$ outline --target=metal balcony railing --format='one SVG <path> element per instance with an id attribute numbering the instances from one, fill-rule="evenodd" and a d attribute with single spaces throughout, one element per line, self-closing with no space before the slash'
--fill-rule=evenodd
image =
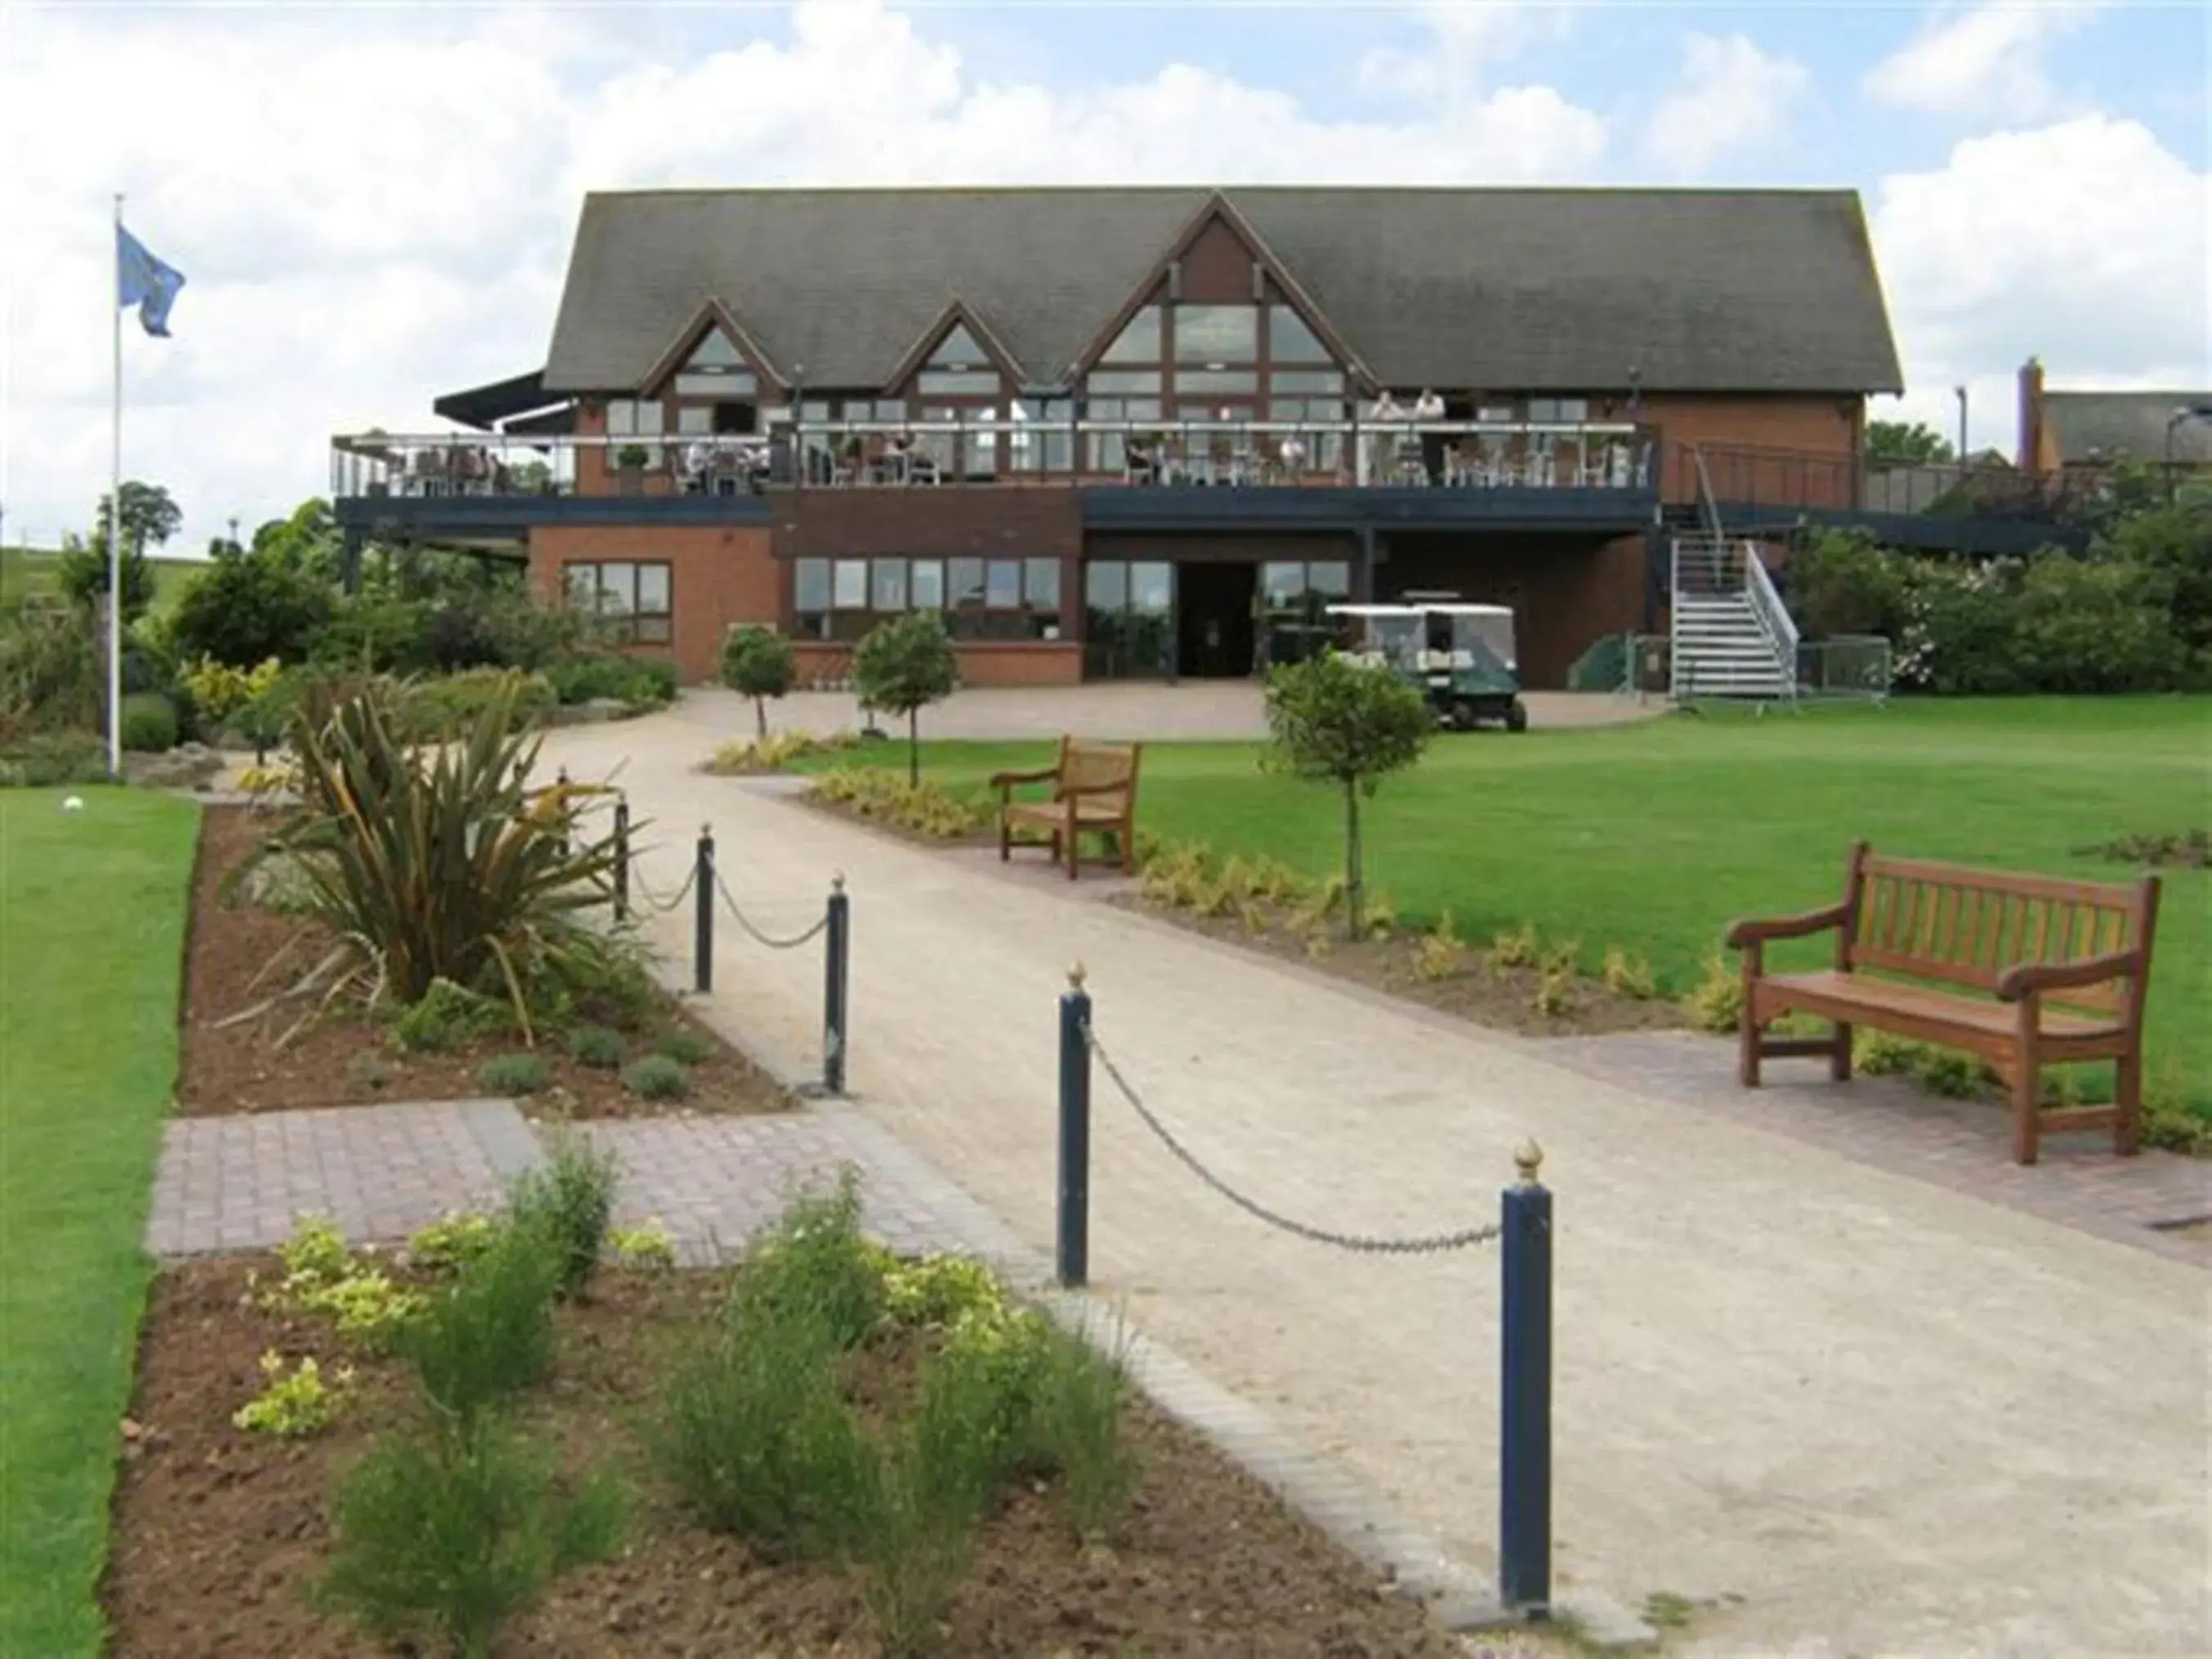
<path id="1" fill-rule="evenodd" d="M 1155 485 L 1646 490 L 1656 483 L 1657 437 L 1653 428 L 1623 423 L 1570 425 L 1459 422 L 1284 422 L 1226 416 L 1214 419 L 1018 421 L 1009 419 L 781 422 L 762 434 L 531 435 L 355 434 L 332 439 L 331 488 L 335 496 L 735 494 L 773 486 L 841 488 L 1070 483 Z"/>

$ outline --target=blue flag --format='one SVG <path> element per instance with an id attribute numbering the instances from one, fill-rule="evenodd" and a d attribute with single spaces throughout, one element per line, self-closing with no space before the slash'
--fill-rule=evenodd
<path id="1" fill-rule="evenodd" d="M 122 307 L 137 306 L 143 327 L 149 336 L 168 337 L 167 318 L 172 304 L 185 281 L 183 274 L 158 258 L 118 225 L 118 304 Z"/>

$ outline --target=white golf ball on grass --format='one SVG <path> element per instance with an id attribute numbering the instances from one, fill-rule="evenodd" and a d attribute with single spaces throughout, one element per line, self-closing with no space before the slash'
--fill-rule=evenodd
<path id="1" fill-rule="evenodd" d="M 69 812 L 78 812 L 83 811 L 85 804 L 83 799 L 80 795 L 72 794 L 64 798 L 62 803 L 63 811 Z"/>

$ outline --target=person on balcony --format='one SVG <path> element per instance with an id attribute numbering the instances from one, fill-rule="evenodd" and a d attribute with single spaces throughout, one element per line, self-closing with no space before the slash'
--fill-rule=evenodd
<path id="1" fill-rule="evenodd" d="M 1440 486 L 1443 481 L 1445 440 L 1442 433 L 1425 429 L 1425 423 L 1443 422 L 1446 414 L 1444 399 L 1432 389 L 1425 387 L 1417 398 L 1413 411 L 1413 420 L 1425 425 L 1419 434 L 1422 467 L 1430 486 Z"/>
<path id="2" fill-rule="evenodd" d="M 1390 471 L 1387 463 L 1395 452 L 1395 446 L 1404 434 L 1401 431 L 1382 430 L 1364 440 L 1370 478 L 1387 478 Z M 1368 421 L 1380 428 L 1401 425 L 1409 418 L 1407 410 L 1396 402 L 1389 389 L 1384 387 L 1368 413 Z"/>

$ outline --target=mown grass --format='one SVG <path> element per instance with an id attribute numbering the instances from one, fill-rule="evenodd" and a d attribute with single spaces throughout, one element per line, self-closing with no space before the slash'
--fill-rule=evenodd
<path id="1" fill-rule="evenodd" d="M 1863 836 L 1883 851 L 2114 880 L 2132 872 L 2081 850 L 2127 832 L 2179 831 L 2212 819 L 2212 698 L 1902 701 L 1886 708 L 1829 708 L 1760 717 L 1732 709 L 1620 727 L 1441 736 L 1415 771 L 1388 780 L 1364 817 L 1370 888 L 1389 894 L 1406 921 L 1426 924 L 1447 908 L 1468 938 L 1533 921 L 1547 939 L 1579 939 L 1589 970 L 1611 943 L 1649 957 L 1662 990 L 1678 994 L 1694 982 L 1731 917 L 1784 913 L 1833 901 L 1849 842 Z M 1328 790 L 1261 772 L 1254 744 L 1148 744 L 1138 821 L 1158 836 L 1206 840 L 1221 851 L 1272 854 L 1313 875 L 1334 871 L 1340 856 L 1340 804 Z M 2166 871 L 2149 1014 L 2149 1071 L 2172 1076 L 2199 1114 L 2212 1110 L 2212 872 Z M 975 786 L 993 770 L 1049 765 L 1050 743 L 927 744 L 924 775 L 951 788 Z M 866 748 L 801 766 L 903 763 L 903 753 Z"/>
<path id="2" fill-rule="evenodd" d="M 0 600 L 53 590 L 58 579 L 59 555 L 54 550 L 10 546 L 0 547 Z M 204 568 L 206 562 L 196 559 L 149 557 L 149 568 L 153 585 L 152 607 L 157 611 L 166 609 L 197 571 Z"/>
<path id="3" fill-rule="evenodd" d="M 110 1489 L 149 1265 L 142 1250 L 152 1174 L 176 1073 L 179 987 L 198 807 L 165 794 L 88 788 L 82 812 L 64 813 L 62 790 L 0 790 L 0 1652 L 62 1659 L 99 1652 L 103 1640 L 95 1590 L 105 1558 Z"/>

